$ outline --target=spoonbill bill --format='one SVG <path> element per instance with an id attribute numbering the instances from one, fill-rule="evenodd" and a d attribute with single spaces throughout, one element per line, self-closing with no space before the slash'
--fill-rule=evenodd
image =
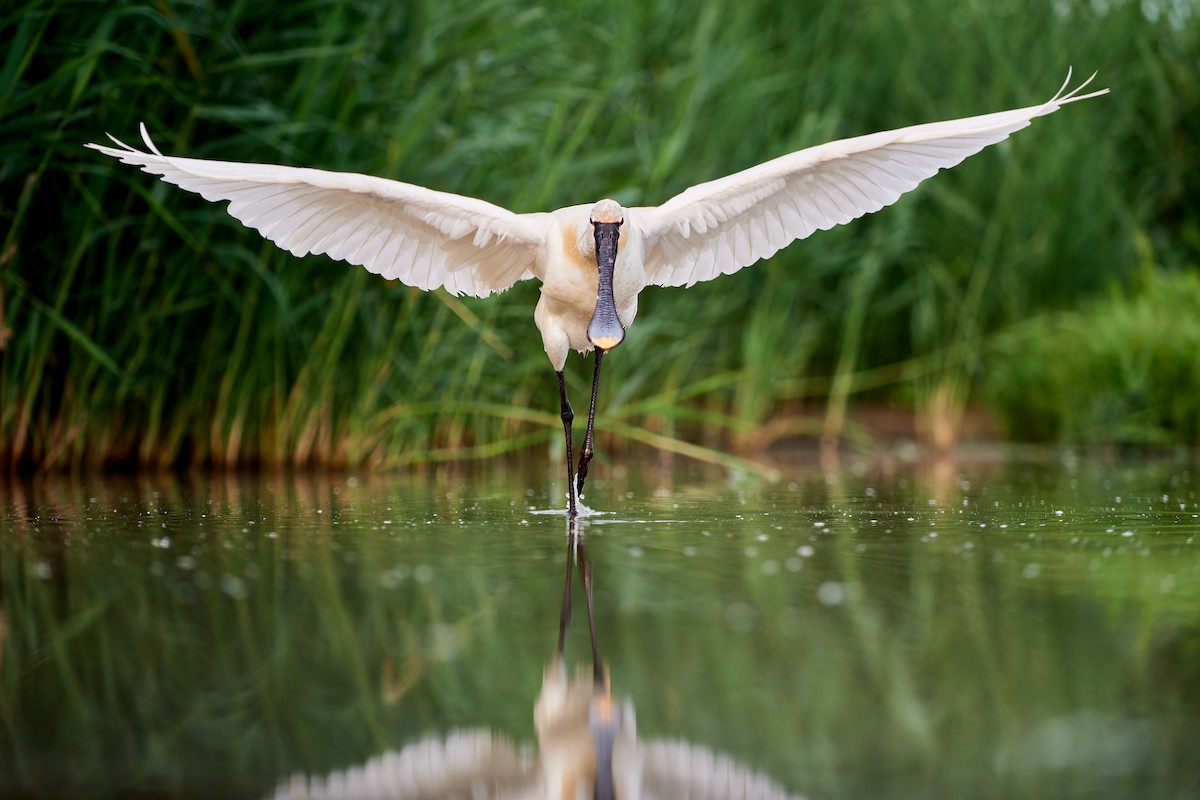
<path id="1" fill-rule="evenodd" d="M 515 213 L 485 201 L 378 177 L 275 165 L 194 159 L 163 155 L 141 125 L 144 152 L 109 136 L 116 146 L 86 145 L 211 201 L 228 201 L 228 213 L 294 255 L 323 253 L 417 288 L 483 297 L 506 290 L 519 280 L 538 278 L 542 291 L 533 316 L 557 377 L 567 456 L 568 514 L 576 517 L 594 448 L 593 432 L 602 356 L 620 344 L 636 316 L 639 291 L 648 285 L 688 286 L 734 272 L 770 256 L 792 242 L 882 209 L 925 180 L 1066 105 L 1108 93 L 1108 89 L 1081 93 L 1096 75 L 1070 89 L 1071 71 L 1058 93 L 1040 105 L 848 138 L 793 152 L 723 178 L 692 186 L 657 207 L 624 208 L 612 198 L 539 213 Z M 591 397 L 578 469 L 573 468 L 572 411 L 562 374 L 569 350 L 596 352 Z"/>

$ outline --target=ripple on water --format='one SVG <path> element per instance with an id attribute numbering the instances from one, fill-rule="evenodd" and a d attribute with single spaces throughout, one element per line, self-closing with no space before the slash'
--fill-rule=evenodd
<path id="1" fill-rule="evenodd" d="M 966 476 L 902 466 L 895 473 L 798 471 L 779 484 L 658 473 L 652 482 L 598 476 L 587 513 L 577 521 L 590 556 L 600 654 L 614 693 L 636 705 L 638 730 L 743 754 L 806 796 L 957 796 L 963 786 L 1052 784 L 1061 796 L 1090 796 L 1097 762 L 1119 789 L 1172 785 L 1168 770 L 1193 758 L 1200 685 L 1190 667 L 1200 601 L 1199 510 L 1192 482 L 1152 463 L 1122 470 L 1081 461 L 1073 468 L 999 464 Z M 26 761 L 16 773 L 0 754 L 0 774 L 52 774 L 62 752 L 74 753 L 98 777 L 112 764 L 151 764 L 157 787 L 205 783 L 217 793 L 262 796 L 278 767 L 355 764 L 433 732 L 492 729 L 528 739 L 538 687 L 557 642 L 568 526 L 553 483 L 540 473 L 474 479 L 305 476 L 111 483 L 43 480 L 0 496 L 0 621 L 11 731 Z M 577 587 L 574 626 L 566 636 L 566 661 L 591 668 L 586 616 Z M 1093 750 L 1078 735 L 1095 721 L 1105 734 Z M 896 780 L 896 763 L 923 777 L 918 789 Z M 1028 740 L 1037 743 L 1038 758 L 1024 763 Z M 122 791 L 141 774 L 122 772 Z"/>

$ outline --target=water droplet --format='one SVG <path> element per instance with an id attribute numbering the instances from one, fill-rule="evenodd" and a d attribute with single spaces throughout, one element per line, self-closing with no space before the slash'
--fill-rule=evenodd
<path id="1" fill-rule="evenodd" d="M 842 604 L 845 600 L 845 589 L 843 584 L 839 582 L 830 581 L 821 584 L 818 588 L 817 593 L 818 601 L 827 606 L 837 606 Z"/>
<path id="2" fill-rule="evenodd" d="M 226 574 L 220 578 L 220 586 L 223 592 L 230 597 L 236 600 L 244 599 L 246 595 L 246 591 L 244 583 L 241 579 L 234 575 Z"/>

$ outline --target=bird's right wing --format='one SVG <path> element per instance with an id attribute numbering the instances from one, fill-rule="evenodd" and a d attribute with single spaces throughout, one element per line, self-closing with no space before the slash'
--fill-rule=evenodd
<path id="1" fill-rule="evenodd" d="M 166 157 L 154 146 L 143 124 L 141 131 L 148 153 L 111 138 L 117 146 L 86 145 L 212 201 L 229 201 L 228 213 L 296 256 L 320 252 L 427 291 L 444 286 L 450 293 L 480 297 L 509 288 L 516 281 L 532 277 L 531 269 L 551 225 L 548 214 L 518 214 L 484 201 L 372 176 L 274 165 Z"/>
<path id="2" fill-rule="evenodd" d="M 1071 73 L 1058 93 L 1042 105 L 960 119 L 926 124 L 831 142 L 786 155 L 721 179 L 691 187 L 660 206 L 629 210 L 645 240 L 644 266 L 649 283 L 667 286 L 687 286 L 737 271 L 777 252 L 789 243 L 881 209 L 942 169 L 953 167 L 967 157 L 1029 125 L 1032 119 L 1055 112 L 1063 105 L 1107 93 L 1107 89 L 1080 95 L 1090 80 L 1067 92 Z"/>
<path id="3" fill-rule="evenodd" d="M 703 747 L 680 741 L 654 740 L 637 746 L 642 780 L 640 788 L 642 800 L 669 800 L 673 798 L 691 798 L 695 800 L 804 800 L 789 793 L 765 775 L 753 772 L 724 754 L 715 753 Z"/>

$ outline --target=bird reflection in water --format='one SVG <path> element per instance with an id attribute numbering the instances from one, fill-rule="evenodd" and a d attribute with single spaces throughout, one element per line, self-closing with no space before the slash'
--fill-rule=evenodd
<path id="1" fill-rule="evenodd" d="M 752 772 L 725 756 L 682 741 L 638 741 L 632 702 L 612 697 L 609 677 L 601 659 L 594 619 L 591 569 L 584 542 L 584 520 L 569 519 L 566 570 L 557 644 L 534 707 L 537 753 L 488 730 L 469 730 L 426 739 L 370 760 L 363 765 L 321 777 L 296 776 L 276 789 L 272 800 L 325 800 L 359 798 L 366 800 L 648 800 L 691 798 L 707 800 L 799 800 L 763 775 Z M 565 636 L 572 619 L 574 570 L 577 565 L 585 596 L 592 654 L 591 668 L 581 667 L 571 679 L 564 661 Z"/>

